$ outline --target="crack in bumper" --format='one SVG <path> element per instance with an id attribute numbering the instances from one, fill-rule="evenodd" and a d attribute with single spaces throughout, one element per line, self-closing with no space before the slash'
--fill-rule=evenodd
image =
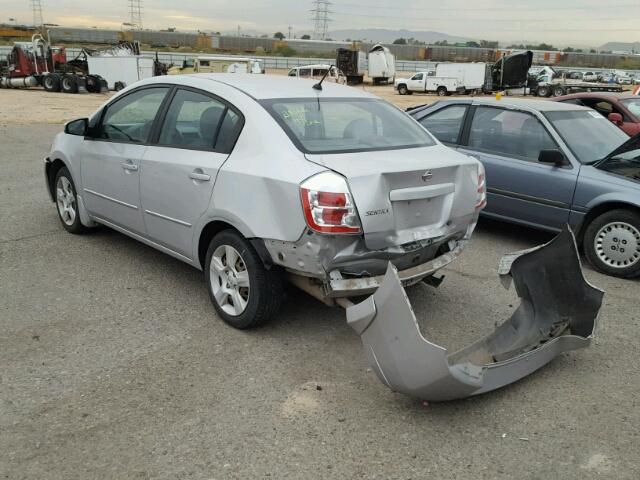
<path id="1" fill-rule="evenodd" d="M 562 352 L 587 347 L 592 339 L 604 292 L 588 283 L 584 278 L 573 233 L 567 226 L 558 236 L 545 245 L 506 256 L 502 260 L 498 271 L 506 288 L 513 282 L 521 303 L 509 319 L 500 325 L 489 335 L 458 351 L 450 353 L 443 347 L 428 341 L 421 334 L 414 313 L 395 268 L 389 263 L 384 278 L 376 292 L 361 303 L 350 306 L 347 310 L 347 322 L 360 336 L 369 363 L 381 381 L 394 391 L 431 401 L 443 401 L 463 398 L 497 389 L 523 378 L 546 364 Z"/>

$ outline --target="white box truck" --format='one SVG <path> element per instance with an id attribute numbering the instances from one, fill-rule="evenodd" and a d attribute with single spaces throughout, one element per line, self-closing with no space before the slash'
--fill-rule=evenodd
<path id="1" fill-rule="evenodd" d="M 393 83 L 395 80 L 395 57 L 388 48 L 380 44 L 376 44 L 368 51 L 368 76 L 371 78 L 374 85 Z"/>
<path id="2" fill-rule="evenodd" d="M 445 77 L 429 76 L 429 72 L 418 72 L 409 78 L 402 78 L 395 80 L 394 87 L 400 95 L 412 94 L 413 92 L 424 93 L 435 93 L 439 96 L 445 96 L 454 93 L 464 93 L 464 87 L 460 85 L 457 78 L 453 77 Z"/>
<path id="3" fill-rule="evenodd" d="M 145 57 L 133 55 L 134 56 L 87 56 L 87 61 L 89 73 L 93 75 L 99 75 L 105 79 L 110 90 L 119 90 L 140 80 L 153 77 L 154 75 L 154 59 L 149 57 Z"/>
<path id="4" fill-rule="evenodd" d="M 486 63 L 440 63 L 436 65 L 435 76 L 440 77 L 456 78 L 460 86 L 464 88 L 465 92 L 471 92 L 475 91 L 479 92 L 484 90 L 487 83 L 491 78 L 491 66 Z"/>

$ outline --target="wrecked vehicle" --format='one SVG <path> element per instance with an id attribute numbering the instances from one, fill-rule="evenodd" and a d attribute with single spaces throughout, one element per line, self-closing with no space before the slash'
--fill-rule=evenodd
<path id="1" fill-rule="evenodd" d="M 395 107 L 365 92 L 333 83 L 284 77 L 234 74 L 203 74 L 147 79 L 122 91 L 90 118 L 70 122 L 56 139 L 46 164 L 47 183 L 64 228 L 76 234 L 97 223 L 110 226 L 205 271 L 214 306 L 224 321 L 237 328 L 250 328 L 269 320 L 280 306 L 284 278 L 331 305 L 336 298 L 373 293 L 383 276 L 389 260 L 398 268 L 404 284 L 415 283 L 437 271 L 458 255 L 471 235 L 485 201 L 484 178 L 481 162 L 443 146 L 415 121 Z"/>
<path id="2" fill-rule="evenodd" d="M 411 117 L 373 95 L 341 85 L 294 78 L 241 74 L 202 74 L 147 79 L 122 90 L 91 117 L 69 122 L 57 137 L 45 162 L 46 186 L 65 230 L 80 234 L 96 224 L 106 225 L 204 271 L 213 305 L 221 318 L 234 328 L 247 329 L 268 321 L 280 307 L 285 278 L 323 302 L 348 307 L 349 322 L 359 327 L 364 343 L 388 342 L 375 332 L 378 324 L 392 329 L 395 321 L 404 334 L 415 334 L 405 328 L 412 315 L 407 299 L 399 302 L 397 292 L 404 296 L 402 287 L 424 280 L 438 282 L 431 276 L 458 256 L 469 239 L 486 200 L 484 171 L 480 161 L 443 146 Z M 349 303 L 348 297 L 375 293 L 367 308 Z M 387 290 L 394 295 L 389 301 L 379 297 Z M 380 364 L 380 372 L 387 377 L 387 365 Z M 370 347 L 368 353 L 379 357 L 379 350 Z"/>

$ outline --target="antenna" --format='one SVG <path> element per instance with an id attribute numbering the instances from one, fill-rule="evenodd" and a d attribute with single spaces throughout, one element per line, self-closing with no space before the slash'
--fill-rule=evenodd
<path id="1" fill-rule="evenodd" d="M 31 5 L 33 13 L 33 23 L 34 27 L 38 28 L 38 27 L 42 28 L 44 23 L 43 21 L 42 4 L 42 0 L 30 0 Z"/>
<path id="2" fill-rule="evenodd" d="M 130 18 L 131 29 L 134 30 L 134 29 L 141 30 L 143 29 L 142 10 L 142 0 L 128 0 L 128 6 Z"/>
<path id="3" fill-rule="evenodd" d="M 327 33 L 328 25 L 332 20 L 329 15 L 333 12 L 328 9 L 332 2 L 328 0 L 313 0 L 311 12 L 314 23 L 314 39 L 325 40 Z"/>
<path id="4" fill-rule="evenodd" d="M 327 69 L 327 70 L 319 82 L 313 85 L 312 88 L 316 90 L 322 91 L 322 84 L 325 79 L 334 67 L 334 65 L 330 65 L 329 69 Z"/>

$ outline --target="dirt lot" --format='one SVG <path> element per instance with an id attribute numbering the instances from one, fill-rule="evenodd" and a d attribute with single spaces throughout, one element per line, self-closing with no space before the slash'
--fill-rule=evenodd
<path id="1" fill-rule="evenodd" d="M 397 479 L 596 479 L 635 480 L 640 478 L 640 387 L 638 282 L 605 277 L 585 266 L 587 279 L 607 291 L 596 342 L 588 349 L 564 354 L 531 376 L 504 389 L 467 400 L 428 405 L 389 391 L 367 367 L 358 336 L 346 325 L 343 311 L 326 307 L 293 288 L 279 316 L 264 328 L 244 333 L 226 326 L 213 312 L 201 272 L 105 227 L 83 237 L 65 233 L 44 188 L 41 163 L 62 120 L 85 115 L 106 99 L 99 95 L 72 95 L 0 90 L 0 160 L 4 171 L 0 183 L 0 479 L 280 479 L 284 478 Z M 514 291 L 502 288 L 495 271 L 501 255 L 549 241 L 549 234 L 495 222 L 482 221 L 465 255 L 445 270 L 446 279 L 438 290 L 420 284 L 408 294 L 426 338 L 451 348 L 461 347 L 492 329 L 495 322 L 508 317 L 518 303 Z"/>
<path id="2" fill-rule="evenodd" d="M 82 94 L 68 95 L 46 92 L 41 89 L 13 89 L 7 90 L 1 89 L 0 94 L 0 126 L 12 125 L 27 125 L 35 123 L 61 124 L 67 121 L 90 114 L 111 97 L 115 93 L 97 94 Z M 357 87 L 373 93 L 403 109 L 408 107 L 432 102 L 437 100 L 436 95 L 426 94 L 415 94 L 408 96 L 401 96 L 396 93 L 392 86 L 373 86 L 369 84 Z M 269 74 L 286 74 L 286 70 L 270 71 Z"/>

